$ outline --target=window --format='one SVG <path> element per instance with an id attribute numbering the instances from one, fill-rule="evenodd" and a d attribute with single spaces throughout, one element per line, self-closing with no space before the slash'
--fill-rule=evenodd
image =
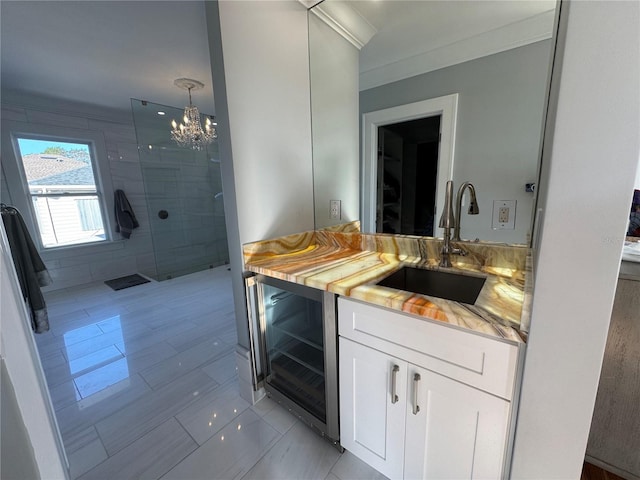
<path id="1" fill-rule="evenodd" d="M 105 241 L 105 216 L 97 179 L 97 172 L 90 142 L 66 141 L 40 137 L 16 135 L 14 138 L 18 148 L 17 152 L 33 209 L 41 243 L 46 248 Z"/>

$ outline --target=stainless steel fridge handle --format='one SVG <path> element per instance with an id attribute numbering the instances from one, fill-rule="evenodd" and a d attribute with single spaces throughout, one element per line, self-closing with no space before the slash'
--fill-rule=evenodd
<path id="1" fill-rule="evenodd" d="M 253 388 L 256 392 L 261 386 L 261 370 L 258 365 L 258 352 L 256 348 L 256 343 L 258 332 L 255 331 L 255 326 L 259 329 L 258 308 L 254 301 L 257 294 L 257 280 L 255 276 L 251 275 L 246 275 L 244 279 L 245 281 L 245 294 L 246 300 L 249 331 L 249 337 L 251 360 L 252 378 Z"/>
<path id="2" fill-rule="evenodd" d="M 418 404 L 418 397 L 419 383 L 421 379 L 421 378 L 420 374 L 416 373 L 414 375 L 413 402 L 413 415 L 417 415 L 420 410 L 420 408 Z"/>
<path id="3" fill-rule="evenodd" d="M 391 399 L 391 403 L 394 404 L 398 402 L 399 398 L 397 394 L 397 375 L 399 371 L 399 367 L 398 365 L 394 365 L 392 369 L 392 380 Z"/>

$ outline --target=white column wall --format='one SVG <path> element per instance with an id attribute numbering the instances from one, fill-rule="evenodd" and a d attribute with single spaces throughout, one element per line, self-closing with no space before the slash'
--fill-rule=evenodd
<path id="1" fill-rule="evenodd" d="M 2 326 L 0 330 L 0 355 L 5 363 L 9 377 L 15 391 L 15 395 L 30 445 L 22 445 L 26 448 L 31 448 L 41 479 L 69 479 L 62 441 L 57 425 L 44 374 L 33 335 L 30 329 L 30 320 L 20 290 L 4 228 L 0 225 L 0 315 Z M 32 454 L 25 452 L 25 457 L 15 459 L 16 462 L 28 462 L 27 457 Z M 0 438 L 0 442 L 11 442 L 13 439 L 6 437 Z"/>
<path id="2" fill-rule="evenodd" d="M 222 178 L 225 197 L 225 209 L 238 337 L 236 361 L 240 372 L 239 381 L 240 394 L 246 401 L 254 402 L 263 392 L 253 392 L 251 380 L 249 321 L 246 308 L 243 276 L 242 244 L 314 228 L 310 97 L 307 10 L 297 1 L 241 1 L 223 0 L 218 2 L 207 2 L 206 9 L 213 82 L 215 91 Z"/>
<path id="3" fill-rule="evenodd" d="M 313 229 L 313 181 L 312 172 L 307 11 L 300 3 L 291 1 L 237 1 L 224 0 L 219 2 L 220 24 L 233 162 L 239 233 L 241 244 L 301 231 Z"/>
<path id="4" fill-rule="evenodd" d="M 540 200 L 543 211 L 531 325 L 516 432 L 512 470 L 512 479 L 579 479 L 584 458 L 616 285 L 636 168 L 640 154 L 640 41 L 640 2 L 571 1 L 563 3 L 561 17 L 561 37 L 565 36 L 562 61 L 554 75 L 554 83 L 559 77 L 560 85 L 552 86 L 551 111 L 555 111 L 555 122 L 545 141 L 545 169 L 540 183 L 545 185 L 546 196 Z"/>

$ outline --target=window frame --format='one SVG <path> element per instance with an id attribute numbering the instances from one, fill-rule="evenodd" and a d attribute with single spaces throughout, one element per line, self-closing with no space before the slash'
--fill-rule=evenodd
<path id="1" fill-rule="evenodd" d="M 25 221 L 40 252 L 46 252 L 74 248 L 103 245 L 114 242 L 113 231 L 113 197 L 107 194 L 113 191 L 107 154 L 103 133 L 98 131 L 19 122 L 3 122 L 2 129 L 2 146 L 3 168 L 12 204 L 22 213 Z M 18 138 L 86 144 L 89 148 L 96 189 L 96 192 L 90 194 L 97 196 L 101 211 L 104 229 L 105 239 L 100 241 L 86 242 L 45 247 L 43 243 L 31 194 L 26 177 L 18 143 Z"/>

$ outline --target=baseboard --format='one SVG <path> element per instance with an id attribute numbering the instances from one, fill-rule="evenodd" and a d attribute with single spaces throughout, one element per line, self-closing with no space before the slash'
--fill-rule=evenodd
<path id="1" fill-rule="evenodd" d="M 585 455 L 585 461 L 623 478 L 626 480 L 640 480 L 640 476 L 638 476 L 630 472 L 621 469 L 617 467 L 595 458 Z"/>

